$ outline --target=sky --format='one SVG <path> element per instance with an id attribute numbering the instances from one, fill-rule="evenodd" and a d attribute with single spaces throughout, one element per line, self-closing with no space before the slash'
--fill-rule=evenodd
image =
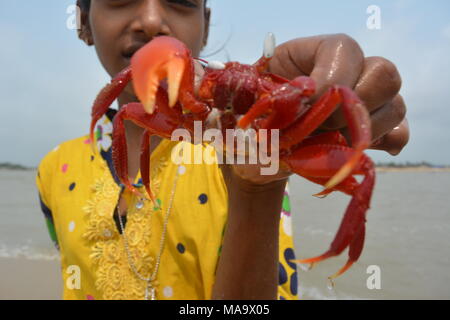
<path id="1" fill-rule="evenodd" d="M 399 156 L 393 157 L 383 151 L 369 151 L 369 155 L 376 161 L 415 162 L 426 161 L 438 164 L 450 164 L 450 113 L 446 108 L 450 108 L 450 0 L 423 1 L 409 0 L 348 0 L 344 1 L 326 0 L 307 1 L 299 0 L 209 0 L 212 11 L 212 23 L 208 45 L 203 54 L 209 60 L 230 60 L 253 64 L 262 53 L 262 43 L 267 32 L 274 32 L 279 43 L 298 37 L 335 33 L 346 33 L 358 41 L 366 56 L 383 56 L 396 64 L 403 79 L 402 94 L 407 104 L 411 135 L 410 142 Z M 0 53 L 0 100 L 1 121 L 0 128 L 0 162 L 11 162 L 29 166 L 37 166 L 42 157 L 60 143 L 87 133 L 90 119 L 90 109 L 97 92 L 110 80 L 98 61 L 94 48 L 85 46 L 77 37 L 76 31 L 66 27 L 71 18 L 68 8 L 76 1 L 70 0 L 18 1 L 0 1 L 0 37 L 3 41 Z M 372 5 L 379 6 L 381 19 L 380 29 L 373 30 L 367 27 L 368 14 L 366 9 Z M 222 48 L 218 53 L 210 55 Z"/>

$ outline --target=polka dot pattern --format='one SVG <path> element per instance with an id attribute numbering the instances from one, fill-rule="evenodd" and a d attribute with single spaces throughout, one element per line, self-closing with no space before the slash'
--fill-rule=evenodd
<path id="1" fill-rule="evenodd" d="M 286 248 L 284 251 L 284 258 L 286 262 L 289 266 L 294 272 L 290 275 L 289 282 L 289 289 L 293 295 L 297 295 L 298 291 L 298 283 L 297 268 L 297 264 L 291 261 L 295 259 L 295 253 L 293 249 L 291 248 Z"/>
<path id="2" fill-rule="evenodd" d="M 154 211 L 157 211 L 161 209 L 162 205 L 162 201 L 158 198 L 156 200 L 156 204 L 153 208 Z"/>
<path id="3" fill-rule="evenodd" d="M 297 272 L 295 272 L 291 275 L 290 280 L 290 290 L 293 295 L 297 295 L 298 291 L 298 285 Z"/>
<path id="4" fill-rule="evenodd" d="M 181 175 L 185 174 L 186 170 L 186 167 L 182 165 L 180 165 L 178 169 L 178 174 Z"/>
<path id="5" fill-rule="evenodd" d="M 179 243 L 178 242 L 177 249 L 182 255 L 185 251 L 185 248 L 183 244 Z"/>
<path id="6" fill-rule="evenodd" d="M 97 129 L 95 133 L 96 135 L 96 137 L 95 137 L 97 141 L 102 140 L 103 136 L 103 127 L 101 125 L 97 125 Z"/>
<path id="7" fill-rule="evenodd" d="M 203 193 L 199 195 L 198 199 L 201 205 L 202 204 L 206 204 L 208 200 L 208 196 L 205 194 Z"/>
<path id="8" fill-rule="evenodd" d="M 289 199 L 288 195 L 284 195 L 282 206 L 282 210 L 283 210 L 285 214 L 290 215 L 291 208 Z"/>
<path id="9" fill-rule="evenodd" d="M 89 188 L 91 184 L 89 172 L 79 172 L 88 166 L 96 170 L 112 170 L 111 163 L 111 156 L 107 149 L 99 145 L 100 153 L 92 153 L 89 145 L 91 141 L 85 137 L 77 142 L 83 152 L 78 154 L 76 150 L 62 145 L 60 151 L 68 154 L 66 156 L 57 157 L 51 169 L 56 169 L 55 175 L 60 179 L 58 193 L 76 200 L 80 197 L 85 197 L 84 189 Z M 179 180 L 182 190 L 190 190 L 190 192 L 183 192 L 183 204 L 189 209 L 193 209 L 203 217 L 218 205 L 222 205 L 214 191 L 205 184 L 198 184 L 198 181 L 207 180 L 208 177 L 196 173 L 201 170 L 195 170 L 189 165 L 174 166 L 172 163 L 169 172 L 172 176 L 176 172 L 184 177 Z M 284 292 L 277 297 L 282 300 L 291 298 L 291 293 L 297 293 L 297 281 L 298 273 L 293 269 L 298 268 L 297 264 L 289 262 L 295 256 L 292 249 L 284 250 L 293 244 L 280 242 L 280 258 L 278 266 L 280 292 Z M 171 250 L 181 265 L 191 263 L 191 256 L 197 254 L 196 250 L 197 238 L 194 243 L 189 239 L 180 237 L 172 245 L 168 244 L 167 249 Z M 164 299 L 177 299 L 185 294 L 183 286 L 179 285 L 177 281 L 168 277 L 161 280 L 161 284 L 158 294 Z M 78 216 L 66 214 L 64 220 L 63 229 L 69 238 L 82 236 L 85 231 L 85 221 Z M 219 236 L 221 223 L 210 227 L 215 229 L 216 240 L 215 245 L 201 250 L 200 254 L 206 254 L 213 259 L 217 259 L 221 254 L 222 248 Z M 284 195 L 282 206 L 282 220 L 287 224 L 291 209 L 288 196 Z M 111 241 L 110 238 L 118 232 L 113 224 L 110 229 L 106 228 L 99 229 L 103 241 Z M 95 300 L 92 290 L 88 289 L 79 292 L 77 298 L 89 300 Z M 145 211 L 154 210 L 152 202 L 146 202 Z M 98 126 L 97 133 L 104 135 L 104 128 Z M 190 180 L 192 175 L 196 177 L 195 183 L 183 183 Z M 82 156 L 70 157 L 68 149 L 70 152 Z M 226 225 L 222 228 L 222 241 L 226 229 Z M 189 252 L 184 244 L 184 242 L 189 243 Z M 100 166 L 104 160 L 108 167 Z M 142 185 L 142 178 L 135 184 Z M 188 285 L 195 283 L 190 278 Z M 157 202 L 161 207 L 161 200 L 157 198 Z M 98 136 L 101 142 L 105 137 Z M 279 234 L 285 236 L 286 231 Z M 169 201 L 164 196 L 163 201 Z M 163 217 L 165 212 L 161 210 Z M 73 209 L 68 207 L 67 211 Z M 78 163 L 82 161 L 82 166 Z"/>
<path id="10" fill-rule="evenodd" d="M 296 259 L 294 250 L 291 248 L 287 248 L 284 252 L 284 257 L 287 263 L 292 269 L 297 270 L 297 264 L 293 262 L 290 261 Z"/>
<path id="11" fill-rule="evenodd" d="M 280 262 L 279 264 L 279 285 L 282 285 L 287 282 L 288 278 L 286 270 L 282 264 Z"/>
<path id="12" fill-rule="evenodd" d="M 163 295 L 167 298 L 171 298 L 173 295 L 173 288 L 169 286 L 165 286 L 167 287 L 164 287 L 163 291 Z"/>
<path id="13" fill-rule="evenodd" d="M 75 228 L 75 223 L 76 222 L 72 221 L 69 223 L 68 230 L 69 228 L 69 232 L 73 232 Z"/>

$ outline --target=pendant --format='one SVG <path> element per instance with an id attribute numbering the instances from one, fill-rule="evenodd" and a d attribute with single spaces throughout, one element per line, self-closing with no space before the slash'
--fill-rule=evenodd
<path id="1" fill-rule="evenodd" d="M 144 299 L 148 301 L 150 297 L 150 300 L 156 300 L 156 289 L 153 287 L 152 286 L 151 282 L 148 282 L 148 283 L 145 290 L 145 295 Z"/>

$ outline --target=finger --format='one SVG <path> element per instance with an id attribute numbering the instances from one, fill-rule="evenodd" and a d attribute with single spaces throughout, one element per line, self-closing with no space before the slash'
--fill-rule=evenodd
<path id="1" fill-rule="evenodd" d="M 406 107 L 403 99 L 401 95 L 397 95 L 393 100 L 387 103 L 377 110 L 371 114 L 372 141 L 374 141 L 389 133 L 402 122 L 405 117 L 406 113 Z M 344 128 L 342 131 L 343 134 L 348 140 L 350 136 L 348 128 Z"/>
<path id="2" fill-rule="evenodd" d="M 398 94 L 392 101 L 386 104 L 380 108 L 371 115 L 372 129 L 372 141 L 376 140 L 390 132 L 402 122 L 405 117 L 406 113 L 406 107 L 403 98 Z"/>
<path id="3" fill-rule="evenodd" d="M 378 140 L 375 145 L 374 145 L 369 149 L 383 150 L 389 153 L 394 156 L 399 154 L 407 144 L 409 140 L 410 134 L 409 125 L 406 117 L 400 124 L 400 125 L 396 127 L 390 132 Z"/>
<path id="4" fill-rule="evenodd" d="M 340 34 L 334 35 L 326 35 L 294 39 L 278 46 L 274 56 L 270 63 L 269 71 L 276 74 L 289 79 L 304 75 L 312 77 L 316 81 L 317 89 L 316 97 L 322 95 L 328 87 L 334 84 L 339 84 L 348 86 L 353 88 L 356 84 L 363 67 L 364 59 L 363 52 L 355 40 L 346 35 Z"/>
<path id="5" fill-rule="evenodd" d="M 317 49 L 316 54 L 314 58 L 315 64 L 310 76 L 316 82 L 317 90 L 316 95 L 320 96 L 331 86 L 336 84 L 354 88 L 359 78 L 364 66 L 364 56 L 360 47 L 354 39 L 346 35 L 339 34 L 327 37 L 322 41 Z"/>
<path id="6" fill-rule="evenodd" d="M 369 112 L 373 112 L 393 99 L 397 95 L 400 90 L 402 81 L 399 73 L 395 65 L 390 61 L 380 57 L 370 57 L 365 59 L 363 71 L 354 90 L 355 92 L 364 103 Z"/>
<path id="7" fill-rule="evenodd" d="M 355 40 L 345 35 L 335 35 L 322 42 L 317 51 L 316 59 L 316 63 L 310 76 L 316 81 L 317 89 L 316 94 L 314 98 L 318 98 L 329 88 L 333 85 L 341 85 L 351 88 L 355 87 L 362 71 L 364 66 L 364 56 L 361 49 Z M 338 108 L 320 127 L 327 130 L 341 128 L 345 126 L 346 122 L 342 111 Z"/>

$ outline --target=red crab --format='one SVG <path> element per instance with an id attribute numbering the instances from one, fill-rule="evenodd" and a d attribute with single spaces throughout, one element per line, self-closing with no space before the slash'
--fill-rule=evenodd
<path id="1" fill-rule="evenodd" d="M 96 123 L 132 79 L 135 92 L 141 103 L 131 103 L 121 107 L 114 120 L 113 143 L 113 162 L 119 179 L 125 187 L 136 193 L 128 176 L 127 151 L 123 121 L 130 120 L 145 129 L 141 155 L 141 175 L 150 199 L 155 200 L 150 188 L 150 168 L 149 139 L 152 134 L 169 139 L 174 129 L 183 128 L 193 131 L 194 120 L 207 121 L 217 117 L 221 129 L 235 128 L 280 129 L 280 162 L 283 167 L 326 188 L 316 196 L 325 196 L 334 191 L 340 191 L 352 197 L 335 238 L 327 252 L 311 259 L 296 260 L 296 262 L 313 264 L 341 253 L 345 248 L 349 247 L 349 260 L 331 279 L 345 272 L 359 257 L 362 251 L 365 235 L 365 217 L 368 210 L 375 181 L 374 163 L 363 152 L 371 143 L 370 118 L 362 102 L 351 89 L 340 86 L 333 86 L 313 104 L 308 103 L 315 92 L 315 82 L 309 77 L 298 77 L 290 81 L 267 72 L 269 62 L 273 54 L 275 46 L 273 37 L 269 36 L 266 40 L 264 55 L 252 66 L 234 62 L 224 63 L 210 62 L 206 68 L 197 95 L 194 89 L 194 60 L 188 48 L 175 38 L 160 36 L 145 45 L 132 57 L 131 66 L 120 73 L 99 94 L 93 106 L 91 129 L 91 140 L 94 144 L 93 132 Z M 351 133 L 352 146 L 348 145 L 345 139 L 338 131 L 313 135 L 316 130 L 338 107 L 342 108 Z M 363 175 L 361 183 L 355 179 L 355 175 Z"/>

